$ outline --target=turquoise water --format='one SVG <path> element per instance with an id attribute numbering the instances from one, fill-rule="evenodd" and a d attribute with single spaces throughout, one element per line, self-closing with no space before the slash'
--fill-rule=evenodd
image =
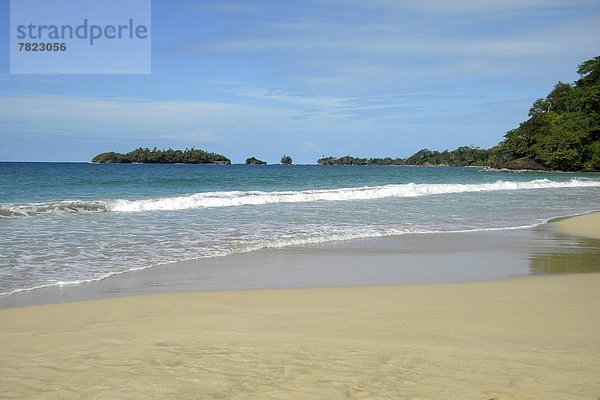
<path id="1" fill-rule="evenodd" d="M 0 163 L 0 293 L 9 293 L 38 287 L 96 280 L 115 274 L 180 260 L 218 256 L 270 247 L 280 247 L 360 238 L 445 231 L 512 229 L 540 224 L 553 217 L 578 214 L 600 209 L 600 176 L 592 174 L 500 173 L 474 168 L 412 167 L 191 165 L 101 165 L 81 163 Z"/>

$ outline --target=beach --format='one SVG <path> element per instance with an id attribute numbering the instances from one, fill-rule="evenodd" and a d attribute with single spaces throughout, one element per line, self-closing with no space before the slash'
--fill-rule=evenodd
<path id="1" fill-rule="evenodd" d="M 600 395 L 600 273 L 517 276 L 504 280 L 345 287 L 328 287 L 180 292 L 120 297 L 4 309 L 0 310 L 0 384 L 3 398 L 120 399 L 136 398 L 329 399 L 345 398 L 436 399 L 597 399 Z M 600 212 L 550 223 L 548 228 L 567 238 L 574 234 L 581 240 L 591 240 L 599 225 Z"/>
<path id="2" fill-rule="evenodd" d="M 593 213 L 593 214 L 577 216 L 558 220 L 553 222 L 553 226 L 556 226 L 561 231 L 568 234 L 585 238 L 600 239 L 600 213 Z"/>
<path id="3" fill-rule="evenodd" d="M 600 56 L 598 52 L 600 1 L 517 2 L 299 1 L 73 1 L 4 1 L 6 47 L 0 90 L 0 400 L 113 400 L 146 399 L 321 400 L 362 399 L 439 400 L 600 400 Z"/>

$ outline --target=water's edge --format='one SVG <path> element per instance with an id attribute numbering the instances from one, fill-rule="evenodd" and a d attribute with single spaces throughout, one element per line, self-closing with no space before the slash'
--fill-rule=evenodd
<path id="1" fill-rule="evenodd" d="M 268 248 L 220 257 L 206 258 L 149 266 L 144 269 L 122 272 L 92 281 L 41 287 L 0 296 L 0 308 L 4 308 L 122 296 L 184 291 L 208 291 L 306 287 L 408 284 L 498 280 L 543 273 L 532 268 L 534 259 L 558 252 L 588 252 L 588 245 L 575 238 L 558 238 L 555 230 L 545 228 L 549 222 L 589 213 L 558 216 L 540 224 L 502 229 L 449 232 L 418 233 L 275 248 Z M 590 250 L 600 255 L 598 246 Z"/>

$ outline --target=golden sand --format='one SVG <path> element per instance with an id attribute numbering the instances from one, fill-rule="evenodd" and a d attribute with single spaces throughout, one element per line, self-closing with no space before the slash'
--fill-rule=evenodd
<path id="1" fill-rule="evenodd" d="M 571 235 L 595 239 L 600 239 L 600 212 L 593 213 L 569 218 L 562 219 L 552 222 L 552 225 L 558 228 L 565 233 Z"/>
<path id="2" fill-rule="evenodd" d="M 0 398 L 61 399 L 487 399 L 599 399 L 600 393 L 600 274 L 531 277 L 495 282 L 372 287 L 181 293 L 133 297 L 0 310 Z"/>

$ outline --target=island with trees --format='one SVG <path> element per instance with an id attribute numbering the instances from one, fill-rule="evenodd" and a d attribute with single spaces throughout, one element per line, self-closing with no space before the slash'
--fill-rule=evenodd
<path id="1" fill-rule="evenodd" d="M 222 155 L 194 148 L 182 150 L 175 150 L 171 149 L 163 150 L 144 148 L 140 147 L 126 154 L 114 152 L 107 152 L 96 155 L 92 160 L 93 163 L 139 163 L 162 164 L 172 164 L 176 163 L 191 164 L 231 164 L 231 161 L 226 157 Z"/>
<path id="2" fill-rule="evenodd" d="M 485 165 L 490 155 L 491 151 L 474 147 L 463 146 L 451 151 L 446 150 L 441 152 L 427 149 L 423 149 L 405 159 L 399 158 L 357 158 L 349 156 L 339 157 L 341 158 L 325 157 L 317 160 L 317 164 L 322 165 L 379 165 L 383 166 L 394 165 L 417 165 L 440 166 L 466 166 Z"/>
<path id="3" fill-rule="evenodd" d="M 438 151 L 423 149 L 406 158 L 360 158 L 349 156 L 337 157 L 324 157 L 316 161 L 320 165 L 414 165 L 437 166 L 481 166 L 502 169 L 517 170 L 600 171 L 600 55 L 582 63 L 578 69 L 579 79 L 572 84 L 558 82 L 546 97 L 537 99 L 529 110 L 529 118 L 514 129 L 507 132 L 501 142 L 491 149 L 482 149 L 477 147 L 463 146 L 453 150 Z M 168 164 L 177 163 L 200 164 L 231 164 L 230 160 L 225 156 L 193 148 L 182 150 L 152 150 L 140 147 L 126 154 L 111 152 L 98 154 L 91 161 L 95 163 L 147 163 Z M 262 165 L 267 163 L 254 157 L 247 158 L 245 163 Z M 282 165 L 292 165 L 292 158 L 285 154 L 280 161 Z"/>
<path id="4" fill-rule="evenodd" d="M 267 162 L 260 160 L 255 157 L 249 157 L 251 158 L 247 158 L 245 162 L 246 165 L 266 165 L 267 163 Z"/>
<path id="5" fill-rule="evenodd" d="M 518 169 L 541 170 L 578 171 L 584 170 L 595 171 L 600 170 L 600 56 L 581 63 L 578 70 L 580 78 L 572 84 L 558 82 L 548 96 L 536 100 L 529 111 L 529 118 L 514 129 L 507 132 L 502 142 L 490 149 L 464 146 L 450 151 L 446 150 L 441 152 L 423 149 L 405 159 L 397 158 L 357 158 L 349 156 L 337 158 L 325 156 L 316 162 L 321 165 L 437 165 L 460 166 L 483 166 L 513 170 Z"/>

